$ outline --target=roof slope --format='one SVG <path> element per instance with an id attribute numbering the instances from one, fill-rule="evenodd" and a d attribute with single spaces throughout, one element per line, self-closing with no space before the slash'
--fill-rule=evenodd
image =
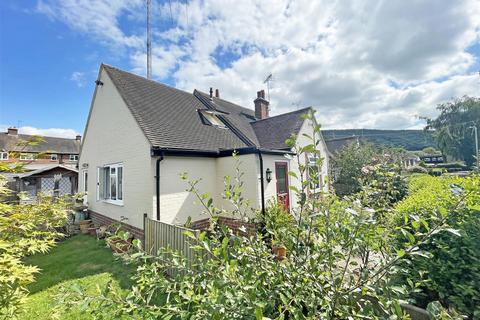
<path id="1" fill-rule="evenodd" d="M 355 136 L 350 136 L 352 137 L 344 137 L 327 140 L 325 141 L 328 151 L 334 156 L 335 156 L 344 148 L 350 145 L 355 143 L 359 144 L 359 137 Z"/>
<path id="2" fill-rule="evenodd" d="M 262 148 L 271 149 L 286 149 L 290 148 L 284 142 L 293 135 L 298 135 L 304 120 L 302 117 L 310 108 L 305 108 L 299 110 L 256 121 L 251 124 Z"/>
<path id="3" fill-rule="evenodd" d="M 25 152 L 42 152 L 62 154 L 78 154 L 80 149 L 80 141 L 75 139 L 71 139 L 52 137 L 42 137 L 43 141 L 34 145 L 25 145 L 25 141 L 29 141 L 37 136 L 20 134 L 16 135 L 5 133 L 0 133 L 0 150 L 4 151 Z"/>
<path id="4" fill-rule="evenodd" d="M 180 149 L 204 151 L 212 151 L 227 150 L 251 147 L 257 147 L 273 150 L 286 149 L 285 140 L 293 134 L 297 134 L 304 120 L 300 117 L 307 109 L 300 110 L 262 120 L 256 120 L 253 110 L 246 108 L 216 97 L 210 98 L 209 94 L 196 90 L 192 93 L 185 92 L 119 69 L 106 65 L 102 65 L 109 76 L 145 135 L 153 147 L 164 149 Z M 218 111 L 217 117 L 225 124 L 227 128 L 222 128 L 205 124 L 197 110 L 213 110 Z"/>
<path id="5" fill-rule="evenodd" d="M 109 66 L 103 65 L 140 127 L 153 147 L 216 151 L 220 149 L 230 149 L 246 147 L 245 143 L 229 130 L 213 126 L 204 125 L 197 110 L 206 108 L 194 95 Z"/>

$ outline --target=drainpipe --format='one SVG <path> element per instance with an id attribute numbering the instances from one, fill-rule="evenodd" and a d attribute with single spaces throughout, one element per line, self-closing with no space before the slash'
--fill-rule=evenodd
<path id="1" fill-rule="evenodd" d="M 165 158 L 163 157 L 165 156 L 161 155 L 157 158 L 156 163 L 156 177 L 155 175 L 156 181 L 156 217 L 159 222 L 160 220 L 160 162 Z"/>
<path id="2" fill-rule="evenodd" d="M 261 207 L 262 215 L 265 215 L 265 203 L 264 184 L 264 175 L 263 162 L 263 158 L 260 149 L 258 149 L 258 153 L 260 164 L 260 174 L 261 192 Z"/>

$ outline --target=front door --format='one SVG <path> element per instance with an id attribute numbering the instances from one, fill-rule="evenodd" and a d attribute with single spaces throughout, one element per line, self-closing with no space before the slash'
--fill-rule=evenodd
<path id="1" fill-rule="evenodd" d="M 277 198 L 279 203 L 283 204 L 286 210 L 289 211 L 289 199 L 288 176 L 288 168 L 286 162 L 276 162 L 275 167 L 277 186 Z"/>

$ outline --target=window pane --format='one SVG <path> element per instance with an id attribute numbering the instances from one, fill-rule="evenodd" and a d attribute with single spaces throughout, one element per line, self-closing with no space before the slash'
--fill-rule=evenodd
<path id="1" fill-rule="evenodd" d="M 116 175 L 111 175 L 110 178 L 111 184 L 110 182 L 111 192 L 111 198 L 112 200 L 116 200 L 116 194 L 117 196 L 116 188 L 117 184 L 116 183 Z"/>
<path id="2" fill-rule="evenodd" d="M 87 192 L 88 190 L 88 173 L 86 170 L 84 173 L 84 192 Z"/>
<path id="3" fill-rule="evenodd" d="M 117 198 L 120 200 L 124 199 L 123 198 L 123 167 L 118 167 L 117 178 L 118 185 L 118 189 Z"/>
<path id="4" fill-rule="evenodd" d="M 287 193 L 286 174 L 286 166 L 280 165 L 282 166 L 277 166 L 276 169 L 277 173 L 276 174 L 277 177 L 278 193 Z"/>
<path id="5" fill-rule="evenodd" d="M 111 185 L 110 176 L 110 167 L 106 167 L 105 169 L 104 167 L 105 177 L 105 199 L 110 199 L 110 183 Z"/>

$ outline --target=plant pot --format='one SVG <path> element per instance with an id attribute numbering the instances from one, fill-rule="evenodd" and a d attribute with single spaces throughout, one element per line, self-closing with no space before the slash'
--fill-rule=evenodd
<path id="1" fill-rule="evenodd" d="M 113 252 L 118 253 L 124 253 L 128 251 L 131 245 L 131 243 L 127 241 L 119 239 L 113 239 L 115 240 L 110 240 L 108 243 Z"/>
<path id="2" fill-rule="evenodd" d="M 97 228 L 93 227 L 91 227 L 87 229 L 89 234 L 93 236 L 96 236 L 97 230 Z"/>
<path id="3" fill-rule="evenodd" d="M 277 245 L 272 248 L 273 253 L 276 255 L 277 260 L 282 261 L 285 259 L 286 259 L 286 247 L 282 245 Z"/>
<path id="4" fill-rule="evenodd" d="M 90 220 L 82 220 L 79 222 L 80 226 L 85 225 L 89 225 L 93 222 Z"/>

